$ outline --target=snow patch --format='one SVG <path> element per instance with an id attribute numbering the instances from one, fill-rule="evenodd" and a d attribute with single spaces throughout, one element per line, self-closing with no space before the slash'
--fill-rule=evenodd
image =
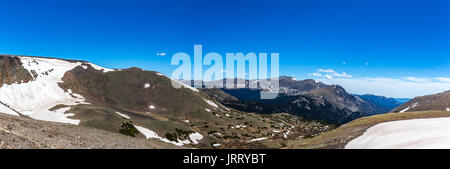
<path id="1" fill-rule="evenodd" d="M 205 102 L 212 106 L 216 108 L 218 108 L 218 105 L 214 103 L 214 102 L 210 100 L 204 99 Z"/>
<path id="2" fill-rule="evenodd" d="M 145 83 L 144 86 L 144 88 L 149 88 L 150 86 L 150 84 L 149 83 Z"/>
<path id="3" fill-rule="evenodd" d="M 180 85 L 191 90 L 195 92 L 199 92 L 199 90 L 189 85 L 187 85 L 174 79 L 168 77 L 158 72 L 156 72 L 157 75 L 166 77 L 170 79 L 171 79 L 172 85 L 177 84 L 175 85 Z"/>
<path id="4" fill-rule="evenodd" d="M 130 119 L 130 117 L 126 115 L 119 112 L 116 112 L 117 114 L 127 119 Z"/>
<path id="5" fill-rule="evenodd" d="M 414 105 L 409 106 L 406 108 L 400 111 L 400 113 L 406 112 L 412 108 L 414 108 L 418 106 L 420 104 L 416 103 L 412 104 Z"/>
<path id="6" fill-rule="evenodd" d="M 160 136 L 155 132 L 149 129 L 140 126 L 134 125 L 136 129 L 146 137 L 146 139 L 155 138 L 153 139 L 158 139 L 164 142 L 173 144 L 177 146 L 182 146 L 186 144 L 190 144 L 192 140 L 193 145 L 194 144 L 198 144 L 198 141 L 202 139 L 203 137 L 200 133 L 196 132 L 189 135 L 189 137 L 191 141 L 187 140 L 180 140 L 179 138 L 177 142 L 168 140 L 167 138 L 164 138 Z"/>
<path id="7" fill-rule="evenodd" d="M 194 144 L 198 144 L 198 141 L 202 139 L 203 137 L 200 133 L 196 132 L 191 134 L 190 133 L 189 137 L 193 143 Z"/>
<path id="8" fill-rule="evenodd" d="M 215 147 L 222 145 L 218 143 L 217 143 L 212 145 Z"/>
<path id="9" fill-rule="evenodd" d="M 267 138 L 268 137 L 264 137 L 260 138 L 257 138 L 249 140 L 248 142 L 252 142 L 266 140 Z"/>
<path id="10" fill-rule="evenodd" d="M 237 125 L 234 127 L 239 128 L 246 128 L 248 126 L 242 125 Z"/>
<path id="11" fill-rule="evenodd" d="M 103 68 L 103 67 L 96 65 L 92 63 L 87 63 L 90 64 L 94 69 L 99 70 L 103 70 L 101 71 L 105 72 L 116 71 L 113 69 Z"/>
<path id="12" fill-rule="evenodd" d="M 283 133 L 283 137 L 286 138 L 288 137 L 289 134 L 290 136 L 291 132 L 289 129 L 287 132 Z"/>
<path id="13" fill-rule="evenodd" d="M 387 122 L 378 124 L 370 128 L 361 136 L 349 142 L 345 147 L 349 149 L 442 149 L 440 148 L 446 149 L 450 148 L 450 118 L 444 118 L 418 119 Z"/>
<path id="14" fill-rule="evenodd" d="M 406 108 L 400 111 L 400 113 L 402 113 L 407 111 L 411 108 L 409 107 Z"/>
<path id="15" fill-rule="evenodd" d="M 169 78 L 170 79 L 172 80 L 172 84 L 178 84 L 184 87 L 185 88 L 187 88 L 195 92 L 199 92 L 199 90 L 189 85 L 187 85 L 183 83 L 173 79 Z"/>
<path id="16" fill-rule="evenodd" d="M 149 108 L 150 110 L 154 110 L 155 108 L 155 106 L 154 105 L 150 105 Z"/>
<path id="17" fill-rule="evenodd" d="M 447 106 L 446 111 L 450 111 L 450 107 L 448 107 Z"/>
<path id="18" fill-rule="evenodd" d="M 205 107 L 205 111 L 210 112 L 211 112 L 211 110 L 206 108 Z"/>
<path id="19" fill-rule="evenodd" d="M 210 136 L 215 135 L 221 136 L 222 134 L 218 132 L 216 132 L 211 134 L 210 135 Z"/>

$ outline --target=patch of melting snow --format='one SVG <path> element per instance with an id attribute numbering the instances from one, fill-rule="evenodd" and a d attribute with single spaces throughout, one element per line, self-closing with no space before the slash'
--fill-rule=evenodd
<path id="1" fill-rule="evenodd" d="M 246 128 L 248 126 L 242 125 L 237 125 L 234 127 L 239 128 Z"/>
<path id="2" fill-rule="evenodd" d="M 280 131 L 278 130 L 273 130 L 274 133 L 280 133 Z"/>
<path id="3" fill-rule="evenodd" d="M 127 119 L 130 119 L 130 117 L 126 115 L 119 112 L 116 112 L 117 114 Z"/>
<path id="4" fill-rule="evenodd" d="M 218 143 L 213 144 L 214 147 L 220 146 L 222 144 Z"/>
<path id="5" fill-rule="evenodd" d="M 202 139 L 203 137 L 200 133 L 196 132 L 191 134 L 190 133 L 189 137 L 194 144 L 198 144 L 198 141 Z"/>
<path id="6" fill-rule="evenodd" d="M 103 70 L 101 71 L 105 72 L 116 71 L 114 69 L 110 69 L 99 66 L 92 63 L 89 63 L 94 69 L 99 70 Z"/>
<path id="7" fill-rule="evenodd" d="M 211 110 L 206 108 L 205 107 L 205 111 L 210 112 L 211 112 Z"/>
<path id="8" fill-rule="evenodd" d="M 216 108 L 218 108 L 218 105 L 214 103 L 214 102 L 210 100 L 204 99 L 205 102 L 212 106 Z"/>
<path id="9" fill-rule="evenodd" d="M 264 137 L 260 138 L 257 138 L 249 140 L 248 142 L 252 142 L 266 140 L 267 138 L 268 137 Z"/>
<path id="10" fill-rule="evenodd" d="M 187 88 L 195 92 L 199 92 L 199 90 L 189 85 L 187 85 L 183 83 L 176 80 L 169 78 L 170 79 L 171 79 L 172 83 L 172 85 L 176 85 L 174 86 L 176 87 L 180 86 L 178 87 L 184 86 L 182 87 Z M 163 74 L 162 76 L 164 76 Z"/>
<path id="11" fill-rule="evenodd" d="M 420 104 L 416 103 L 412 104 L 414 105 L 409 106 L 406 108 L 400 111 L 400 113 L 406 112 L 412 108 L 414 108 L 418 106 Z"/>
<path id="12" fill-rule="evenodd" d="M 409 107 L 406 108 L 400 111 L 400 113 L 402 113 L 407 111 L 411 108 Z"/>
<path id="13" fill-rule="evenodd" d="M 284 138 L 287 138 L 288 136 L 289 134 L 290 136 L 291 132 L 289 129 L 287 132 L 283 133 Z"/>
<path id="14" fill-rule="evenodd" d="M 145 83 L 144 86 L 144 88 L 149 88 L 150 86 L 150 84 L 149 83 Z"/>
<path id="15" fill-rule="evenodd" d="M 209 135 L 216 135 L 221 136 L 222 134 L 218 132 L 216 132 Z"/>
<path id="16" fill-rule="evenodd" d="M 141 133 L 148 139 L 153 138 L 158 139 L 164 142 L 173 144 L 177 146 L 182 146 L 186 144 L 190 144 L 192 140 L 193 145 L 194 144 L 198 144 L 198 141 L 202 139 L 203 137 L 200 133 L 196 132 L 189 135 L 189 137 L 191 141 L 187 140 L 178 140 L 177 142 L 168 140 L 167 138 L 164 138 L 160 136 L 155 132 L 144 127 L 134 125 L 137 130 Z"/>
<path id="17" fill-rule="evenodd" d="M 448 107 L 447 106 L 446 111 L 450 111 L 450 107 Z"/>
<path id="18" fill-rule="evenodd" d="M 150 105 L 149 108 L 150 109 L 152 110 L 156 108 L 155 107 L 154 105 Z"/>
<path id="19" fill-rule="evenodd" d="M 184 120 L 184 122 L 189 123 L 191 121 L 187 120 Z"/>

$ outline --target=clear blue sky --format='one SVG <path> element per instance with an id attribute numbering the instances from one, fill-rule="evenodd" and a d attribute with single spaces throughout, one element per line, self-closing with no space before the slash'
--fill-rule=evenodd
<path id="1" fill-rule="evenodd" d="M 410 94 L 414 90 L 421 90 L 417 86 L 409 91 L 401 91 L 395 94 L 378 87 L 379 92 L 370 92 L 375 89 L 361 89 L 352 85 L 355 80 L 380 79 L 389 79 L 401 82 L 414 82 L 411 87 L 420 82 L 441 85 L 439 91 L 450 87 L 445 78 L 450 76 L 450 0 L 348 0 L 250 1 L 227 1 L 213 0 L 195 1 L 169 0 L 141 1 L 129 0 L 125 1 L 103 0 L 0 0 L 0 24 L 0 53 L 7 54 L 48 56 L 91 61 L 104 67 L 121 68 L 136 66 L 170 75 L 176 67 L 170 65 L 171 56 L 177 52 L 193 53 L 193 44 L 202 44 L 205 52 L 217 52 L 223 54 L 227 52 L 280 52 L 280 73 L 297 77 L 298 79 L 311 78 L 320 79 L 329 83 L 339 83 L 354 93 L 372 93 L 396 97 L 409 97 L 436 92 L 439 90 Z M 331 79 L 321 72 L 321 76 L 311 74 L 320 73 L 319 69 L 333 69 L 338 75 L 345 72 L 352 77 L 343 77 L 335 76 Z M 164 57 L 156 53 L 168 53 Z"/>

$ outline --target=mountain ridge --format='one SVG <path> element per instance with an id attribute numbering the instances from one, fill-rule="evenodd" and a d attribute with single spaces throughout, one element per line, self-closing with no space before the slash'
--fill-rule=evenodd
<path id="1" fill-rule="evenodd" d="M 311 119 L 328 121 L 333 123 L 342 124 L 360 117 L 378 114 L 387 113 L 392 109 L 399 105 L 395 100 L 381 96 L 373 96 L 378 99 L 369 99 L 366 97 L 361 98 L 360 96 L 347 93 L 345 89 L 338 85 L 328 85 L 312 79 L 298 80 L 292 77 L 284 76 L 280 76 L 279 79 L 280 88 L 278 97 L 271 100 L 260 99 L 259 92 L 264 90 L 260 88 L 253 89 L 248 87 L 248 84 L 259 82 L 255 80 L 234 79 L 235 83 L 238 81 L 245 82 L 247 88 L 239 88 L 203 89 L 202 91 L 208 93 L 217 100 L 223 104 L 245 111 L 263 113 L 285 112 Z M 213 83 L 225 83 L 226 79 L 216 81 Z M 231 98 L 230 96 L 235 98 L 226 100 L 222 98 Z M 221 90 L 225 92 L 223 93 L 213 90 Z M 380 104 L 380 102 L 386 102 L 387 105 Z M 230 95 L 225 97 L 224 93 Z M 221 94 L 224 96 L 217 96 Z"/>

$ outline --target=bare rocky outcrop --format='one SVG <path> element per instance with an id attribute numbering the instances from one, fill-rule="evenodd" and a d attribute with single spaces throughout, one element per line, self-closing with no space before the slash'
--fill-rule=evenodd
<path id="1" fill-rule="evenodd" d="M 4 84 L 20 83 L 24 82 L 28 82 L 32 80 L 33 78 L 29 72 L 23 67 L 21 62 L 19 58 L 6 55 L 0 55 L 0 88 Z"/>

